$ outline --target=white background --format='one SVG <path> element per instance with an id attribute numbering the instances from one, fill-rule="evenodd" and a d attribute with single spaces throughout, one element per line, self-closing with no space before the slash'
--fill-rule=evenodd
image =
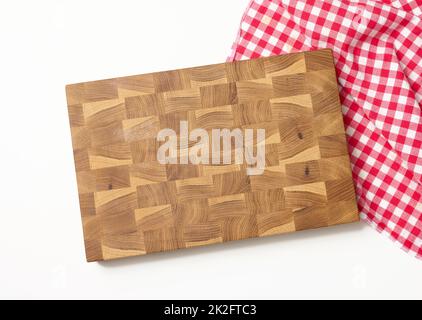
<path id="1" fill-rule="evenodd" d="M 422 298 L 422 262 L 405 253 L 386 238 L 362 223 L 299 233 L 148 256 L 104 263 L 86 263 L 85 258 L 65 94 L 65 84 L 205 64 L 224 62 L 230 51 L 243 11 L 249 0 L 120 1 L 6 1 L 0 3 L 0 95 L 1 100 L 0 153 L 1 174 L 0 187 L 0 298 L 180 298 L 391 298 Z"/>

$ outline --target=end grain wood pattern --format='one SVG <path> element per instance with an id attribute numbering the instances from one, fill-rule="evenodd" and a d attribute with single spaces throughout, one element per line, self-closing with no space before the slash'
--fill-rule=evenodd
<path id="1" fill-rule="evenodd" d="M 358 215 L 335 73 L 331 50 L 322 50 L 177 70 L 68 85 L 66 89 L 87 261 L 105 260 L 255 237 L 260 237 L 357 221 Z M 160 129 L 171 128 L 178 132 L 180 120 L 187 120 L 192 128 L 265 128 L 266 166 L 263 175 L 247 176 L 246 165 L 232 164 L 225 165 L 159 164 L 157 160 L 158 143 L 156 136 Z"/>

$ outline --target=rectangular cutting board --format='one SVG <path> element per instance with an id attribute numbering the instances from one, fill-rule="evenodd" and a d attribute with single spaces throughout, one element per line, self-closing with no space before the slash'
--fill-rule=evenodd
<path id="1" fill-rule="evenodd" d="M 358 214 L 332 54 L 329 49 L 315 51 L 125 77 L 68 85 L 66 89 L 87 261 L 97 261 L 225 242 L 253 237 L 260 237 L 357 221 Z M 265 146 L 265 169 L 262 174 L 248 175 L 249 164 L 234 161 L 223 165 L 203 162 L 180 164 L 182 157 L 194 143 L 189 141 L 188 147 L 178 144 L 178 163 L 161 164 L 156 153 L 164 143 L 156 138 L 161 129 L 169 128 L 179 135 L 182 120 L 187 121 L 189 133 L 196 128 L 202 128 L 211 135 L 213 129 L 240 129 L 242 133 L 247 129 L 256 129 L 265 129 L 265 138 L 258 143 Z M 216 149 L 211 149 L 210 159 Z M 257 151 L 258 142 L 253 150 Z"/>

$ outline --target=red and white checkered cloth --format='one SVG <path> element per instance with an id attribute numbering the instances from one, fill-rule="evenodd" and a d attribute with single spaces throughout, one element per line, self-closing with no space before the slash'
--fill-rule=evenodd
<path id="1" fill-rule="evenodd" d="M 338 77 L 340 93 L 359 208 L 363 219 L 382 233 L 388 235 L 407 251 L 422 259 L 422 120 L 421 116 L 422 80 L 422 0 L 372 1 L 334 0 L 330 1 L 312 0 L 252 0 L 246 10 L 229 61 L 323 48 L 333 48 Z"/>

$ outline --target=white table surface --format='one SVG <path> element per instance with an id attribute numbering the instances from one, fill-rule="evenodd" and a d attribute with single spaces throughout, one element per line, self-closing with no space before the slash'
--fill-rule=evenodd
<path id="1" fill-rule="evenodd" d="M 392 242 L 363 223 L 302 232 L 263 239 L 255 239 L 214 246 L 103 263 L 86 263 L 85 259 L 64 86 L 69 83 L 221 62 L 225 61 L 236 33 L 242 13 L 249 0 L 229 1 L 225 0 L 85 1 L 18 1 L 0 3 L 0 89 L 2 113 L 0 131 L 1 178 L 0 225 L 0 298 L 137 298 L 142 299 L 225 298 L 422 298 L 422 262 L 402 251 Z"/>

